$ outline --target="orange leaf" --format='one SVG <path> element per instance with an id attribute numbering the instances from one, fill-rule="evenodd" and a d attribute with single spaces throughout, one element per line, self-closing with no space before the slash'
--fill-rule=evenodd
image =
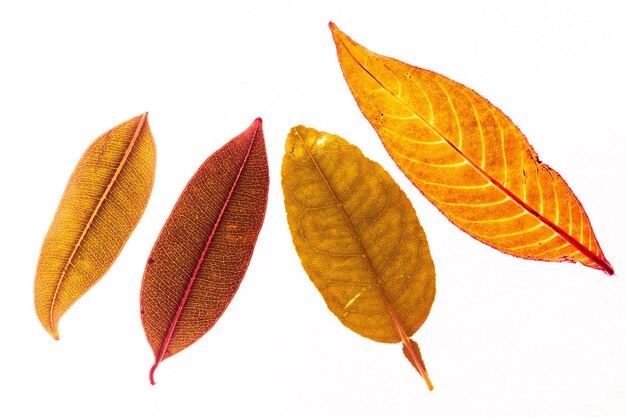
<path id="1" fill-rule="evenodd" d="M 330 23 L 344 77 L 362 112 L 377 132 L 389 154 L 409 179 L 451 222 L 478 240 L 508 254 L 533 260 L 578 262 L 612 275 L 614 270 L 602 253 L 584 209 L 563 178 L 540 160 L 523 134 L 506 115 L 474 91 L 442 75 L 373 53 L 358 44 Z"/>
<path id="2" fill-rule="evenodd" d="M 234 296 L 243 278 L 251 258 L 264 218 L 267 202 L 269 175 L 261 119 L 256 119 L 248 129 L 210 156 L 199 168 L 184 189 L 163 228 L 150 254 L 143 277 L 140 300 L 142 321 L 146 336 L 155 356 L 155 362 L 150 372 L 150 380 L 154 385 L 154 373 L 160 362 L 186 348 L 208 332 L 221 316 Z"/>
<path id="3" fill-rule="evenodd" d="M 35 308 L 40 321 L 53 338 L 58 339 L 58 323 L 62 315 L 90 288 L 105 274 L 119 254 L 143 214 L 153 186 L 156 160 L 156 149 L 148 124 L 147 113 L 124 122 L 96 139 L 83 154 L 70 178 L 54 218 L 43 243 L 35 278 L 34 293 Z"/>

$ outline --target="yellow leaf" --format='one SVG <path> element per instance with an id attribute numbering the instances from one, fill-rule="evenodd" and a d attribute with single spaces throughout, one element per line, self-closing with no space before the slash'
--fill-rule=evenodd
<path id="1" fill-rule="evenodd" d="M 578 262 L 612 275 L 614 270 L 602 253 L 584 209 L 563 178 L 555 171 L 541 161 L 522 133 L 505 114 L 471 89 L 439 74 L 373 53 L 355 42 L 330 23 L 344 77 L 362 112 L 377 132 L 387 150 L 398 166 L 418 189 L 454 224 L 478 240 L 508 254 L 527 259 Z"/>
<path id="2" fill-rule="evenodd" d="M 43 243 L 35 277 L 34 300 L 37 315 L 43 326 L 53 338 L 58 339 L 58 323 L 62 315 L 90 288 L 105 274 L 119 254 L 141 217 L 147 204 L 153 185 L 156 160 L 156 148 L 148 125 L 147 113 L 124 122 L 96 139 L 83 154 L 70 178 L 51 225 Z"/>
<path id="3" fill-rule="evenodd" d="M 382 343 L 402 343 L 408 351 L 407 356 L 432 389 L 416 344 L 409 339 L 420 327 L 427 317 L 435 297 L 435 272 L 425 234 L 407 197 L 381 166 L 363 156 L 359 149 L 337 136 L 300 126 L 292 129 L 287 139 L 282 168 L 282 183 L 288 222 L 295 247 L 305 270 L 325 300 L 328 307 L 346 327 L 363 336 Z"/>

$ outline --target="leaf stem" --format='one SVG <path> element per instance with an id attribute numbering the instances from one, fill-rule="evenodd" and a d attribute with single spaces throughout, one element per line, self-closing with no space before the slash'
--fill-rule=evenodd
<path id="1" fill-rule="evenodd" d="M 151 368 L 150 371 L 149 376 L 151 385 L 155 385 L 156 383 L 154 379 L 154 374 L 160 362 L 157 360 Z"/>
<path id="2" fill-rule="evenodd" d="M 392 305 L 381 286 L 377 281 L 377 286 L 379 286 L 381 296 L 390 315 L 403 344 L 405 346 L 410 357 L 410 361 L 424 380 L 429 390 L 432 391 L 434 387 L 422 362 L 419 358 L 412 345 L 410 339 L 406 333 Z"/>

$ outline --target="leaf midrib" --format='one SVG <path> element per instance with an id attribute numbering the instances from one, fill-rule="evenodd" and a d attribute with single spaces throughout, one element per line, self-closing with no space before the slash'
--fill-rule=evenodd
<path id="1" fill-rule="evenodd" d="M 433 131 L 438 136 L 443 140 L 457 153 L 481 175 L 502 192 L 538 220 L 550 228 L 578 251 L 599 267 L 608 275 L 613 275 L 613 269 L 607 261 L 601 258 L 586 247 L 575 238 L 534 209 L 496 180 L 466 155 L 436 128 L 427 121 L 401 98 L 397 96 L 390 90 L 355 57 L 342 39 L 340 41 L 348 53 L 352 58 L 362 69 L 390 95 L 407 109 Z M 442 90 L 447 94 L 447 91 L 441 86 Z M 389 68 L 385 66 L 389 71 L 393 73 Z"/>

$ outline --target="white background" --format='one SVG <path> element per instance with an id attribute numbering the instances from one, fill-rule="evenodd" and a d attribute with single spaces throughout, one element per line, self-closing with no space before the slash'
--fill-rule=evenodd
<path id="1" fill-rule="evenodd" d="M 624 201 L 626 179 L 625 80 L 626 12 L 622 1 L 358 1 L 317 1 L 307 5 L 286 1 L 171 2 L 1 1 L 0 6 L 0 259 L 0 416 L 98 416 L 344 416 L 626 416 L 626 281 Z M 616 269 L 616 278 L 579 265 L 527 261 L 507 256 L 472 239 L 452 225 L 413 188 L 389 158 L 372 128 L 360 113 L 342 77 L 328 25 L 329 20 L 370 50 L 442 73 L 474 89 L 503 110 L 525 133 L 542 159 L 562 174 L 584 205 L 606 255 Z M 387 169 L 411 198 L 429 239 L 437 271 L 438 292 L 429 319 L 416 335 L 436 390 L 430 392 L 396 345 L 380 345 L 348 331 L 329 311 L 301 267 L 287 228 L 280 184 L 280 166 L 286 134 L 297 123 L 342 135 Z M 247 274 L 236 297 L 218 324 L 201 341 L 159 365 L 156 387 L 149 384 L 148 371 L 154 360 L 141 326 L 138 301 L 143 268 L 153 242 L 184 185 L 204 159 L 258 117 L 263 117 L 270 165 L 271 188 L 266 220 Z M 111 271 L 60 320 L 60 342 L 54 342 L 37 321 L 31 298 L 38 251 L 70 174 L 87 145 L 106 130 L 147 110 L 158 153 L 156 182 L 146 213 Z"/>

